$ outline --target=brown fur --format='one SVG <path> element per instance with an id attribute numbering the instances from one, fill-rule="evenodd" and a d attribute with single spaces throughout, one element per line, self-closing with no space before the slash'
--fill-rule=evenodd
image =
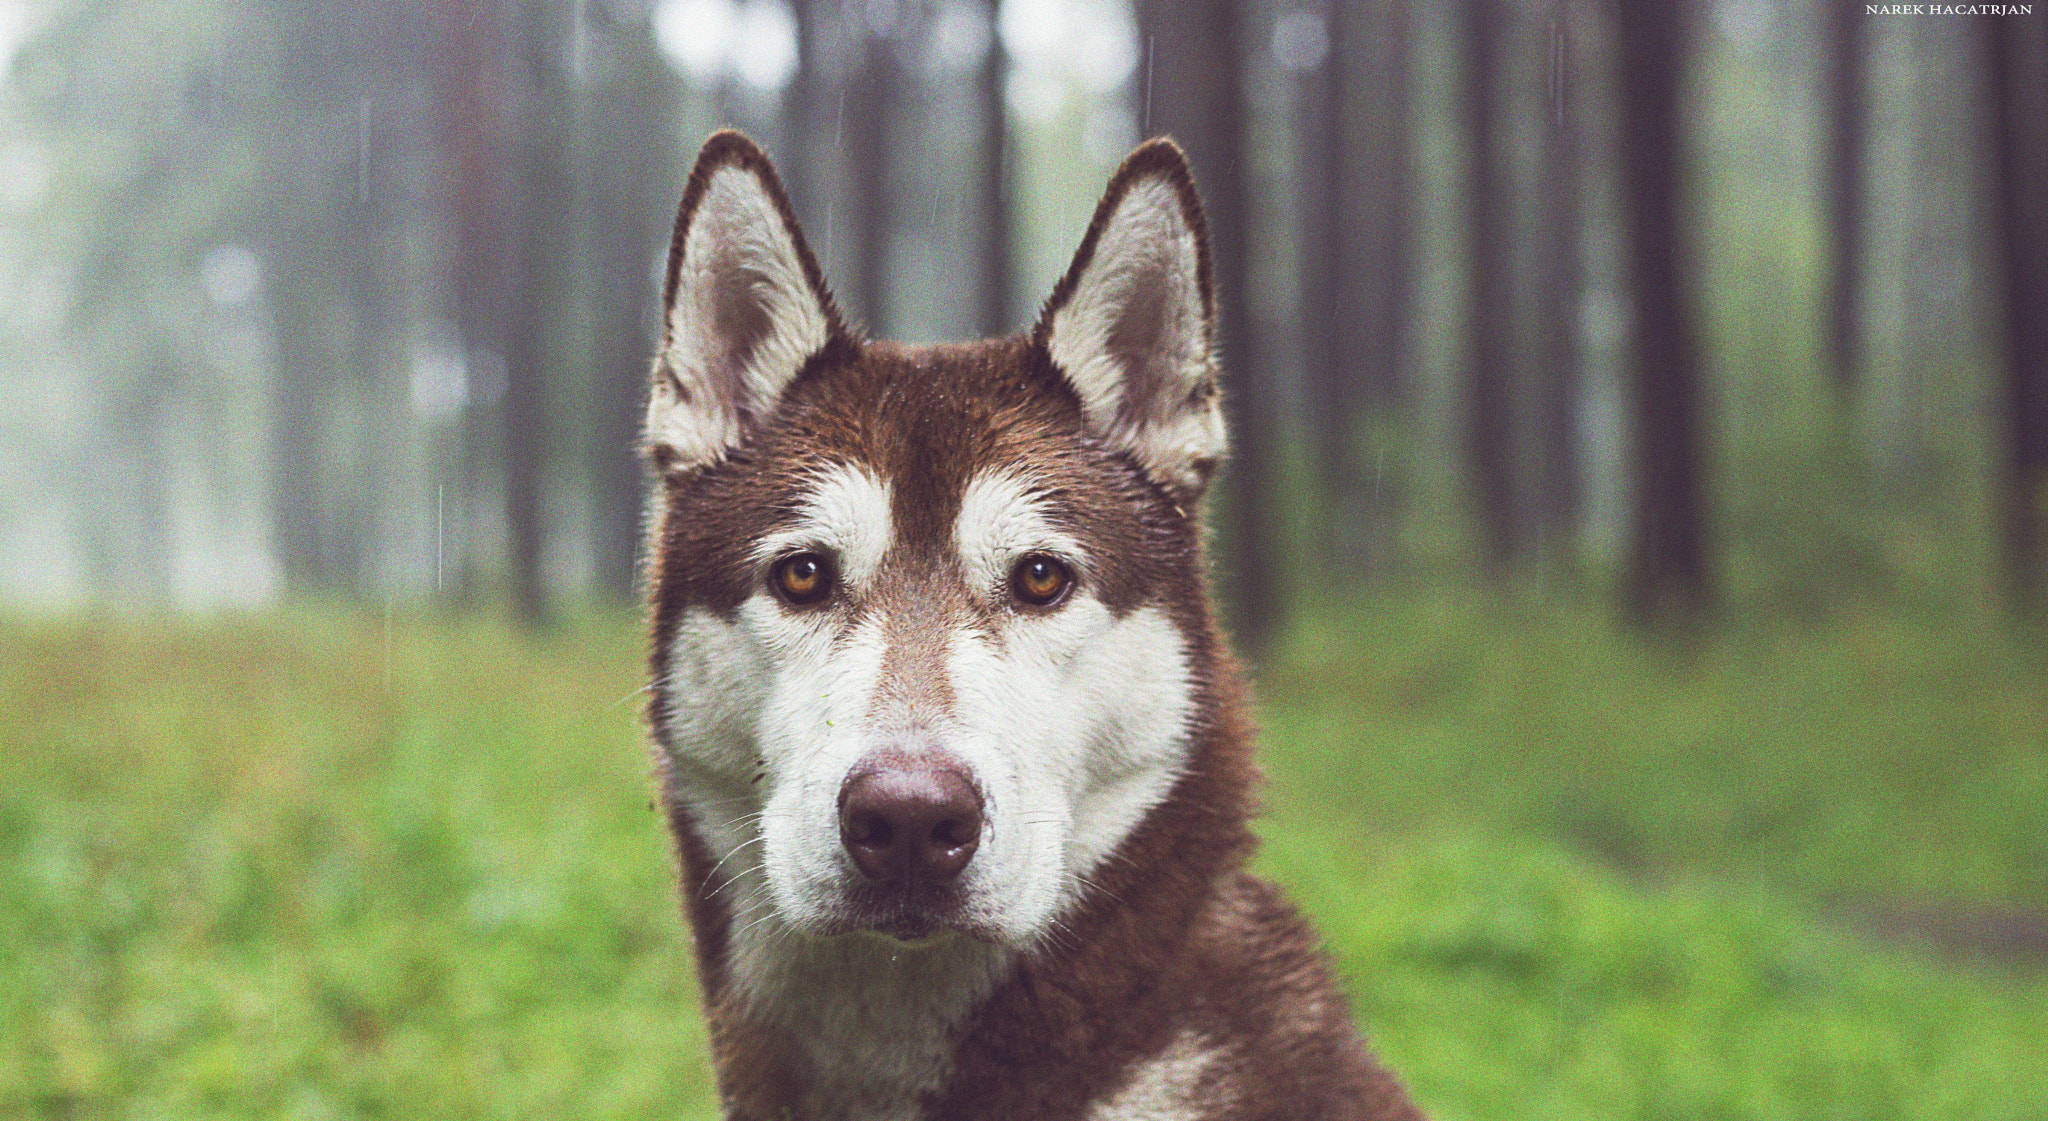
<path id="1" fill-rule="evenodd" d="M 1188 640 L 1196 699 L 1189 761 L 1170 793 L 1092 875 L 1091 887 L 1043 944 L 1025 953 L 960 1029 L 949 1079 L 923 1103 L 926 1118 L 1078 1121 L 1181 1035 L 1191 1032 L 1219 1056 L 1207 1065 L 1197 1095 L 1214 1121 L 1317 1118 L 1400 1121 L 1421 1116 L 1361 1042 L 1313 933 L 1273 887 L 1244 872 L 1256 775 L 1243 690 L 1203 588 L 1205 564 L 1193 496 L 1161 484 L 1085 430 L 1079 401 L 1047 353 L 1047 326 L 1087 265 L 1114 199 L 1139 176 L 1164 175 L 1176 185 L 1201 241 L 1200 208 L 1179 150 L 1159 141 L 1140 149 L 1120 171 L 1033 334 L 975 343 L 914 347 L 861 340 L 842 325 L 765 156 L 729 132 L 708 142 L 682 202 L 667 286 L 673 301 L 682 237 L 711 172 L 729 161 L 756 171 L 767 183 L 832 324 L 831 339 L 723 460 L 687 470 L 656 457 L 666 486 L 652 569 L 651 725 L 658 740 L 669 743 L 668 658 L 680 617 L 692 605 L 730 616 L 752 590 L 751 542 L 787 523 L 815 462 L 866 462 L 891 479 L 903 546 L 889 563 L 938 569 L 951 561 L 950 530 L 975 467 L 1025 461 L 1045 480 L 1054 520 L 1089 527 L 1100 558 L 1087 581 L 1114 613 L 1161 605 Z M 791 1116 L 804 1075 L 790 1041 L 747 1015 L 730 990 L 727 960 L 732 921 L 718 875 L 684 807 L 668 752 L 658 752 L 727 1116 L 764 1121 Z M 972 603 L 937 592 L 926 604 L 898 604 L 906 618 L 972 613 Z M 1200 259 L 1205 308 L 1213 316 L 1205 244 Z M 912 636 L 895 634 L 907 660 L 923 658 Z M 908 582 L 943 589 L 938 578 Z"/>

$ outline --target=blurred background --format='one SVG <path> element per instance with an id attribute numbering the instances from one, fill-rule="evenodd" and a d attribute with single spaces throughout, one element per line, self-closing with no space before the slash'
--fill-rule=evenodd
<path id="1" fill-rule="evenodd" d="M 582 0 L 571 3 L 23 3 L 4 7 L 5 103 L 0 125 L 0 361 L 12 390 L 0 460 L 0 590 L 14 604 L 206 607 L 308 598 L 510 604 L 519 615 L 632 596 L 644 485 L 633 453 L 669 221 L 694 148 L 714 126 L 740 125 L 772 150 L 843 304 L 876 335 L 925 341 L 1024 330 L 1072 251 L 1108 171 L 1140 137 L 1172 133 L 1192 152 L 1218 241 L 1238 453 L 1220 513 L 1225 584 L 1242 635 L 1256 646 L 1331 586 L 1475 573 L 1504 584 L 1619 597 L 1638 618 L 1706 609 L 1812 612 L 1863 594 L 1963 603 L 2041 598 L 2048 437 L 2043 17 L 1868 15 L 1865 4 L 1744 0 L 1638 8 L 1571 1 L 1118 4 L 1112 0 Z"/>
<path id="2" fill-rule="evenodd" d="M 1170 133 L 1190 151 L 1214 234 L 1235 455 L 1212 507 L 1217 589 L 1259 675 L 1272 790 L 1261 869 L 1286 881 L 1324 927 L 1373 1038 L 1438 1117 L 2047 1117 L 2048 975 L 2048 5 L 1871 5 L 1833 0 L 356 0 L 0 0 L 0 939 L 0 1116 L 710 1116 L 714 1110 L 661 823 L 647 811 L 636 600 L 646 482 L 635 454 L 670 222 L 695 148 L 714 127 L 741 126 L 771 151 L 842 308 L 878 336 L 928 341 L 1025 330 L 1073 252 L 1108 174 L 1139 139 Z"/>

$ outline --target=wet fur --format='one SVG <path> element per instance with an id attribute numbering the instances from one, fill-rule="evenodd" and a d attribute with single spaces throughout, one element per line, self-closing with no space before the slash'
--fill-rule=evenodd
<path id="1" fill-rule="evenodd" d="M 1201 431 L 1160 441 L 1145 412 L 1213 406 L 1214 376 L 1183 363 L 1139 371 L 1125 385 L 1078 387 L 1053 359 L 1052 324 L 1081 286 L 1120 190 L 1162 182 L 1177 195 L 1193 230 L 1201 318 L 1214 329 L 1205 234 L 1183 158 L 1169 145 L 1146 145 L 1120 171 L 1033 334 L 983 342 L 915 347 L 860 339 L 840 319 L 765 157 L 735 133 L 708 142 L 686 191 L 667 286 L 675 304 L 686 231 L 715 171 L 736 166 L 758 176 L 787 230 L 827 328 L 825 340 L 781 386 L 764 383 L 743 363 L 767 327 L 749 322 L 726 361 L 742 363 L 695 385 L 658 365 L 656 394 L 728 393 L 740 438 L 707 457 L 686 440 L 649 446 L 663 489 L 651 574 L 651 722 L 726 1112 L 731 1119 L 832 1118 L 1107 1120 L 1313 1118 L 1393 1121 L 1421 1116 L 1363 1045 L 1313 933 L 1273 887 L 1245 873 L 1256 772 L 1244 692 L 1208 601 L 1197 502 L 1216 457 L 1201 453 Z M 1043 934 L 1025 946 L 958 938 L 912 947 L 866 933 L 749 944 L 746 925 L 763 917 L 733 911 L 752 858 L 718 863 L 706 841 L 723 776 L 695 772 L 671 686 L 675 645 L 692 612 L 731 622 L 755 590 L 754 543 L 788 525 L 821 463 L 862 464 L 887 481 L 902 565 L 942 566 L 968 482 L 990 465 L 1027 464 L 1060 523 L 1089 527 L 1091 592 L 1118 618 L 1159 610 L 1183 643 L 1191 715 L 1185 725 L 1186 753 L 1166 793 L 1084 879 Z M 974 620 L 977 601 L 934 594 L 932 619 Z M 891 638 L 916 658 L 916 633 Z"/>

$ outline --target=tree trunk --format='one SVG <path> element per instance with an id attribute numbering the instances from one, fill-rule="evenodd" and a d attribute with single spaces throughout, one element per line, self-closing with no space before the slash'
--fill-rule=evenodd
<path id="1" fill-rule="evenodd" d="M 497 488 L 508 306 L 512 271 L 508 243 L 513 229 L 510 214 L 513 174 L 505 95 L 512 80 L 510 35 L 500 6 L 487 0 L 446 0 L 441 9 L 442 75 L 440 139 L 445 167 L 442 204 L 447 209 L 451 244 L 449 313 L 460 339 L 466 387 L 454 478 L 436 488 L 437 583 L 450 588 L 457 602 L 469 602 L 478 592 L 481 559 L 477 547 L 486 514 L 487 499 Z"/>
<path id="2" fill-rule="evenodd" d="M 1211 239 L 1219 304 L 1219 343 L 1234 448 L 1219 498 L 1224 525 L 1219 555 L 1225 604 L 1237 641 L 1250 652 L 1263 648 L 1282 620 L 1278 497 L 1271 484 L 1275 448 L 1273 386 L 1254 353 L 1248 286 L 1248 178 L 1245 161 L 1247 127 L 1238 5 L 1228 0 L 1146 0 L 1140 6 L 1141 49 L 1147 53 L 1150 132 L 1174 136 L 1187 151 L 1199 183 Z"/>
<path id="3" fill-rule="evenodd" d="M 1336 328 L 1345 379 L 1340 395 L 1322 403 L 1340 415 L 1349 432 L 1344 450 L 1351 456 L 1347 491 L 1337 493 L 1332 515 L 1343 527 L 1340 547 L 1347 564 L 1384 573 L 1394 569 L 1401 488 L 1397 443 L 1408 393 L 1414 275 L 1410 223 L 1413 182 L 1411 146 L 1413 22 L 1410 0 L 1332 0 L 1331 38 L 1338 126 L 1344 146 L 1338 154 L 1342 183 L 1339 238 L 1343 259 Z"/>
<path id="4" fill-rule="evenodd" d="M 570 106 L 565 78 L 554 63 L 554 47 L 562 38 L 545 0 L 526 0 L 521 11 L 519 62 L 521 118 L 516 177 L 515 270 L 511 288 L 515 311 L 507 330 L 506 385 L 501 431 L 511 608 L 516 619 L 529 627 L 545 624 L 548 612 L 543 568 L 545 486 L 555 436 L 548 423 L 552 338 L 560 330 L 566 285 L 563 270 L 570 244 L 565 202 L 572 194 L 566 160 Z"/>
<path id="5" fill-rule="evenodd" d="M 976 80 L 982 127 L 978 193 L 980 197 L 977 256 L 979 268 L 979 301 L 977 329 L 982 335 L 995 336 L 1012 333 L 1020 326 L 1013 319 L 1012 239 L 1013 209 L 1010 190 L 1011 154 L 1006 97 L 1008 58 L 1000 36 L 1001 0 L 989 0 L 987 10 L 990 33 L 988 49 L 982 60 Z"/>
<path id="6" fill-rule="evenodd" d="M 783 150 L 775 155 L 776 165 L 805 230 L 823 231 L 812 220 L 811 201 L 824 190 L 816 168 L 816 147 L 820 112 L 821 68 L 817 0 L 789 0 L 797 55 L 797 66 L 786 89 L 781 107 Z M 822 246 L 812 247 L 822 255 Z"/>
<path id="7" fill-rule="evenodd" d="M 603 594 L 624 601 L 634 597 L 647 484 L 638 449 L 660 312 L 657 266 L 681 184 L 677 171 L 674 88 L 645 18 L 606 20 L 612 5 L 593 5 L 586 11 L 609 41 L 610 69 L 603 83 L 593 88 L 582 114 L 591 157 L 588 204 L 593 314 L 592 436 L 587 469 L 592 490 L 593 558 L 597 586 Z"/>
<path id="8" fill-rule="evenodd" d="M 361 590 L 370 559 L 381 557 L 393 487 L 363 477 L 367 465 L 388 463 L 405 452 L 388 413 L 400 407 L 394 376 L 407 333 L 402 246 L 409 209 L 425 162 L 408 145 L 414 113 L 427 102 L 415 12 L 390 0 L 340 7 L 293 0 L 273 10 L 299 110 L 263 136 L 271 175 L 280 189 L 261 202 L 268 234 L 280 368 L 272 388 L 273 541 L 288 590 Z M 344 143 L 311 146 L 306 119 L 322 121 L 321 140 L 345 122 Z"/>
<path id="9" fill-rule="evenodd" d="M 1297 332 L 1303 381 L 1315 405 L 1308 419 L 1323 504 L 1332 516 L 1321 520 L 1319 549 L 1327 563 L 1349 566 L 1365 551 L 1356 498 L 1361 489 L 1357 462 L 1363 358 L 1343 345 L 1344 320 L 1361 312 L 1353 270 L 1369 267 L 1348 236 L 1358 229 L 1348 212 L 1364 207 L 1346 195 L 1344 177 L 1351 150 L 1346 134 L 1344 63 L 1348 47 L 1346 0 L 1327 3 L 1328 50 L 1320 63 L 1302 70 L 1297 84 L 1296 193 L 1299 221 Z"/>
<path id="10" fill-rule="evenodd" d="M 1415 288 L 1414 256 L 1409 233 L 1415 177 L 1411 149 L 1414 19 L 1411 0 L 1379 0 L 1386 30 L 1380 69 L 1366 75 L 1372 83 L 1369 92 L 1359 94 L 1353 86 L 1354 97 L 1378 104 L 1366 163 L 1373 173 L 1374 189 L 1365 196 L 1375 202 L 1379 215 L 1368 243 L 1374 290 L 1369 304 L 1372 332 L 1363 349 L 1372 358 L 1364 384 L 1368 406 L 1379 415 L 1389 413 L 1408 400 L 1412 305 Z M 1345 34 L 1343 39 L 1353 42 L 1373 37 Z"/>
<path id="11" fill-rule="evenodd" d="M 899 79 L 890 28 L 867 27 L 860 11 L 849 14 L 848 34 L 858 37 L 858 60 L 844 99 L 846 151 L 841 162 L 852 184 L 850 225 L 853 235 L 852 296 L 840 305 L 878 337 L 887 337 L 895 325 L 890 321 L 888 276 L 894 220 L 891 198 L 893 162 L 892 134 Z"/>
<path id="12" fill-rule="evenodd" d="M 1532 367 L 1537 385 L 1536 432 L 1540 458 L 1535 516 L 1540 537 L 1560 559 L 1570 559 L 1580 508 L 1580 471 L 1576 425 L 1580 387 L 1579 317 L 1585 276 L 1582 262 L 1580 172 L 1583 142 L 1582 112 L 1570 76 L 1576 72 L 1575 0 L 1552 0 L 1543 29 L 1546 47 L 1547 112 L 1541 133 L 1543 227 L 1536 288 L 1538 348 Z"/>
<path id="13" fill-rule="evenodd" d="M 1622 2 L 1614 7 L 1620 59 L 1621 190 L 1626 218 L 1633 301 L 1632 344 L 1636 512 L 1625 599 L 1630 615 L 1643 626 L 1692 625 L 1711 603 L 1703 502 L 1699 357 L 1688 285 L 1691 258 L 1682 243 L 1679 198 L 1684 137 L 1680 97 L 1685 51 L 1685 5 Z"/>
<path id="14" fill-rule="evenodd" d="M 1867 126 L 1867 17 L 1859 5 L 1851 3 L 1827 4 L 1829 135 L 1829 186 L 1832 268 L 1828 329 L 1829 358 L 1835 383 L 1844 394 L 1854 392 L 1861 379 L 1861 305 Z"/>
<path id="15" fill-rule="evenodd" d="M 2001 527 L 2005 581 L 2014 610 L 2026 615 L 2038 615 L 2048 603 L 2048 481 L 2048 25 L 2036 20 L 1984 20 L 1985 67 L 1992 120 L 1992 177 L 1994 240 L 2002 259 L 2000 292 L 2004 321 L 2004 389 L 2001 401 L 2004 452 L 1997 507 Z"/>
<path id="16" fill-rule="evenodd" d="M 338 363 L 322 332 L 319 312 L 329 304 L 320 263 L 325 257 L 295 231 L 283 231 L 267 253 L 275 268 L 272 290 L 277 363 L 270 389 L 272 547 L 280 567 L 286 592 L 295 595 L 317 587 L 321 581 L 319 440 Z M 307 226 L 323 222 L 318 211 L 306 216 Z"/>
<path id="17" fill-rule="evenodd" d="M 1478 511 L 1482 569 L 1497 578 L 1519 560 L 1521 551 L 1515 507 L 1512 353 L 1514 327 L 1510 243 L 1512 225 L 1502 161 L 1496 93 L 1502 79 L 1502 40 L 1507 14 L 1498 0 L 1466 0 L 1464 12 L 1468 157 L 1466 186 L 1469 290 L 1467 341 L 1465 457 L 1468 486 Z"/>

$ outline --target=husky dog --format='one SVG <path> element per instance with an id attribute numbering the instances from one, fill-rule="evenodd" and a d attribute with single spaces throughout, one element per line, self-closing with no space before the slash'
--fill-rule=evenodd
<path id="1" fill-rule="evenodd" d="M 1245 873 L 1254 767 L 1243 689 L 1205 593 L 1199 500 L 1226 447 L 1214 349 L 1215 299 L 1203 216 L 1183 153 L 1166 139 L 1139 146 L 1114 175 L 1073 260 L 1028 336 L 921 347 L 863 339 L 839 315 L 768 159 L 740 133 L 711 136 L 688 179 L 667 263 L 664 340 L 655 364 L 645 441 L 663 493 L 652 549 L 652 729 L 727 1117 L 760 1121 L 1414 1119 L 1421 1116 L 1362 1044 L 1311 930 L 1273 887 Z"/>

